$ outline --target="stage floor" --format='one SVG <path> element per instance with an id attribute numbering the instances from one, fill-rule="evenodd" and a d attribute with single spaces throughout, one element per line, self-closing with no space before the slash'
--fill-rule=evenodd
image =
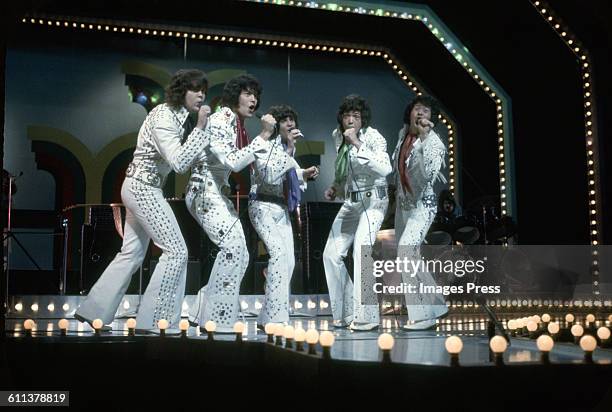
<path id="1" fill-rule="evenodd" d="M 461 366 L 481 366 L 494 365 L 490 360 L 486 327 L 487 323 L 484 318 L 461 315 L 451 315 L 440 323 L 436 330 L 404 332 L 399 326 L 405 323 L 405 316 L 383 316 L 382 327 L 378 331 L 356 332 L 343 328 L 333 328 L 330 316 L 321 316 L 310 318 L 291 318 L 290 325 L 304 329 L 315 328 L 320 331 L 329 330 L 334 333 L 335 341 L 330 353 L 333 359 L 352 361 L 377 361 L 382 358 L 376 342 L 380 333 L 387 332 L 394 336 L 395 342 L 391 355 L 392 362 L 417 365 L 431 365 L 444 366 L 449 365 L 450 358 L 445 348 L 445 339 L 451 335 L 460 336 L 463 341 L 463 349 L 460 355 Z M 513 337 L 504 357 L 505 364 L 527 364 L 540 362 L 540 356 L 535 340 L 524 337 Z M 556 342 L 550 354 L 551 363 L 566 364 L 579 363 L 583 362 L 583 352 L 578 345 L 568 342 Z M 43 339 L 60 336 L 56 319 L 39 319 L 36 328 L 32 333 L 33 339 Z M 267 336 L 257 329 L 256 318 L 244 318 L 246 326 L 243 340 L 254 342 L 266 342 Z M 69 323 L 66 339 L 77 337 L 94 337 L 92 327 L 72 319 Z M 11 318 L 6 320 L 7 337 L 24 337 L 23 323 L 24 319 Z M 116 319 L 112 325 L 113 331 L 100 333 L 102 337 L 120 338 L 127 335 L 126 319 Z M 594 363 L 605 364 L 612 364 L 612 350 L 598 347 L 593 354 Z M 205 334 L 201 334 L 199 328 L 189 327 L 188 339 L 198 340 L 207 339 Z M 215 340 L 224 341 L 235 341 L 235 334 L 215 334 Z M 167 336 L 166 339 L 178 339 L 178 336 Z M 145 335 L 153 339 L 160 338 L 155 335 Z M 319 346 L 316 351 L 322 352 Z"/>

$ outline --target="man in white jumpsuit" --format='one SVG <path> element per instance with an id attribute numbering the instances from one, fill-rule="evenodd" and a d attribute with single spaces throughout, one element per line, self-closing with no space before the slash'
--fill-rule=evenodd
<path id="1" fill-rule="evenodd" d="M 396 194 L 395 230 L 399 257 L 420 260 L 420 248 L 434 219 L 437 209 L 437 202 L 433 187 L 437 179 L 446 182 L 441 170 L 445 163 L 446 148 L 433 128 L 438 115 L 437 103 L 430 96 L 417 96 L 407 107 L 404 113 L 404 126 L 400 131 L 397 145 L 393 155 L 393 163 Z M 403 328 L 407 330 L 422 330 L 435 328 L 437 318 L 445 315 L 448 311 L 443 295 L 434 293 L 423 294 L 417 293 L 407 293 L 405 297 L 409 321 Z M 421 283 L 426 286 L 436 286 L 435 280 L 428 271 L 420 271 L 415 274 L 402 272 L 403 283 L 417 285 Z"/>
<path id="2" fill-rule="evenodd" d="M 388 206 L 388 200 L 386 176 L 392 171 L 385 138 L 375 129 L 369 126 L 371 115 L 370 109 L 365 99 L 356 95 L 350 95 L 344 98 L 337 115 L 338 127 L 333 133 L 338 153 L 334 184 L 325 191 L 325 199 L 332 200 L 338 197 L 345 197 L 344 202 L 333 223 L 324 251 L 323 258 L 335 327 L 349 326 L 353 330 L 371 330 L 379 327 L 380 320 L 379 307 L 373 289 L 373 273 L 361 273 L 362 246 L 373 246 Z M 350 278 L 343 260 L 345 256 L 353 243 L 354 285 Z"/>
<path id="3" fill-rule="evenodd" d="M 199 291 L 195 302 L 189 310 L 189 319 L 192 325 L 198 325 L 202 328 L 208 320 L 215 321 L 218 333 L 232 333 L 239 314 L 239 291 L 241 282 L 249 262 L 249 256 L 244 233 L 240 219 L 232 203 L 228 198 L 229 193 L 228 178 L 231 172 L 238 172 L 255 161 L 256 157 L 269 150 L 269 139 L 273 135 L 276 122 L 273 116 L 266 114 L 261 118 L 262 128 L 260 134 L 249 143 L 244 123 L 246 119 L 252 117 L 259 106 L 261 87 L 258 81 L 250 75 L 240 75 L 228 81 L 224 88 L 222 107 L 209 118 L 210 145 L 200 153 L 196 163 L 192 168 L 192 172 L 186 191 L 186 203 L 189 211 L 202 227 L 208 236 L 219 248 L 210 276 L 209 283 Z"/>
<path id="4" fill-rule="evenodd" d="M 290 283 L 295 264 L 293 233 L 290 215 L 299 206 L 302 191 L 306 189 L 307 179 L 315 179 L 318 175 L 318 169 L 314 166 L 302 170 L 293 157 L 295 150 L 295 140 L 303 135 L 298 128 L 298 115 L 291 107 L 284 105 L 270 107 L 268 112 L 276 119 L 278 127 L 278 136 L 270 141 L 269 149 L 257 156 L 250 193 L 249 214 L 252 224 L 265 245 L 270 257 L 267 271 L 265 287 L 265 298 L 258 320 L 260 326 L 270 323 L 284 323 L 289 321 L 289 305 Z"/>
<path id="5" fill-rule="evenodd" d="M 175 217 L 162 192 L 168 173 L 172 170 L 178 173 L 187 172 L 195 157 L 210 143 L 204 131 L 210 109 L 202 104 L 205 98 L 208 82 L 204 73 L 198 70 L 180 70 L 175 74 L 166 90 L 166 103 L 157 106 L 149 113 L 140 129 L 133 160 L 127 169 L 121 192 L 122 201 L 126 208 L 126 216 L 122 248 L 100 277 L 74 315 L 79 321 L 91 323 L 99 317 L 105 324 L 110 324 L 130 282 L 131 277 L 141 265 L 151 239 L 163 251 L 145 292 L 136 319 L 138 329 L 155 330 L 160 319 L 166 319 L 170 324 L 170 328 L 177 328 L 180 318 L 185 286 L 188 253 L 186 245 Z M 184 126 L 190 112 L 198 112 L 197 124 L 182 145 Z"/>

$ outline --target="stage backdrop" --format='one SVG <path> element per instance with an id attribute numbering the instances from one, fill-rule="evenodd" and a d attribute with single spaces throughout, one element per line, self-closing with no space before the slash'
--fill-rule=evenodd
<path id="1" fill-rule="evenodd" d="M 6 64 L 6 112 L 4 166 L 12 174 L 24 173 L 17 181 L 18 190 L 12 207 L 21 211 L 59 211 L 70 204 L 120 202 L 119 189 L 125 168 L 131 158 L 138 130 L 148 111 L 163 100 L 163 89 L 173 72 L 181 68 L 198 68 L 208 72 L 211 81 L 207 103 L 216 103 L 225 82 L 238 73 L 250 72 L 261 81 L 264 89 L 260 112 L 272 105 L 286 103 L 294 107 L 299 114 L 300 128 L 305 136 L 296 153 L 303 167 L 321 164 L 321 175 L 317 181 L 310 183 L 303 201 L 321 201 L 323 192 L 332 181 L 335 149 L 330 133 L 336 126 L 336 111 L 342 98 L 351 93 L 359 93 L 370 102 L 373 113 L 372 125 L 387 138 L 389 154 L 395 148 L 405 106 L 414 95 L 380 59 L 351 56 L 332 56 L 281 50 L 260 49 L 241 46 L 222 46 L 190 41 L 186 48 L 183 40 L 82 35 L 78 36 L 48 32 L 45 37 L 33 40 L 21 39 L 9 46 Z M 52 256 L 53 241 L 24 236 L 23 240 L 45 267 L 53 266 Z M 186 177 L 182 176 L 170 181 L 166 191 L 167 197 L 181 197 Z M 15 251 L 11 267 L 16 268 L 32 268 L 20 251 Z M 258 118 L 247 121 L 248 131 L 253 138 L 260 130 Z M 73 232 L 70 248 L 74 252 L 80 236 Z M 435 128 L 446 143 L 446 127 Z"/>

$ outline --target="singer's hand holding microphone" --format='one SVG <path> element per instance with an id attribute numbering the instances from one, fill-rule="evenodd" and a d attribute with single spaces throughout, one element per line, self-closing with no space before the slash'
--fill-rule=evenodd
<path id="1" fill-rule="evenodd" d="M 418 132 L 419 137 L 423 140 L 429 133 L 434 126 L 433 122 L 427 119 L 423 118 L 419 118 L 416 120 L 416 124 Z"/>
<path id="2" fill-rule="evenodd" d="M 199 110 L 198 113 L 198 118 L 196 126 L 197 128 L 204 129 L 207 123 L 208 117 L 211 112 L 211 110 L 210 106 L 206 105 L 202 105 Z"/>
<path id="3" fill-rule="evenodd" d="M 266 114 L 260 117 L 262 126 L 262 130 L 260 135 L 264 140 L 268 140 L 276 135 L 277 131 L 276 126 L 277 128 L 277 123 L 274 117 L 270 114 Z"/>

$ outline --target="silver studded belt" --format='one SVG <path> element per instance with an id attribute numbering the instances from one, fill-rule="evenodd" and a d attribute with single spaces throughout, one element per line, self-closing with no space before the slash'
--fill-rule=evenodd
<path id="1" fill-rule="evenodd" d="M 140 167 L 134 163 L 130 163 L 126 171 L 126 176 L 136 180 L 144 184 L 157 188 L 162 188 L 164 183 L 164 179 L 160 173 Z"/>
<path id="2" fill-rule="evenodd" d="M 378 199 L 385 199 L 387 196 L 387 186 L 377 186 L 371 189 L 363 191 L 357 191 L 349 192 L 351 202 L 355 202 L 374 197 Z"/>

